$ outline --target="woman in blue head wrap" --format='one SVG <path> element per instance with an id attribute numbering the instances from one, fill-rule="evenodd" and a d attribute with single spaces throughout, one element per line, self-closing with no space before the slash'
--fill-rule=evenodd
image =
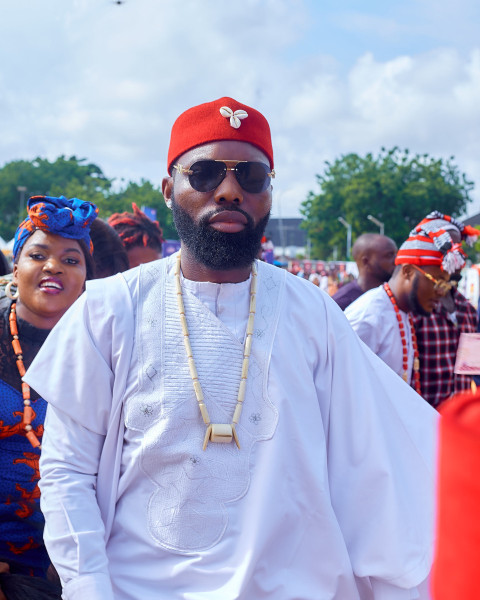
<path id="1" fill-rule="evenodd" d="M 86 279 L 93 277 L 92 247 L 89 235 L 90 226 L 99 211 L 92 203 L 72 199 L 37 196 L 28 200 L 28 217 L 20 224 L 15 235 L 13 279 L 6 289 L 7 297 L 0 300 L 0 550 L 0 572 L 8 567 L 11 573 L 44 577 L 50 564 L 43 542 L 43 517 L 39 508 L 38 467 L 46 404 L 21 378 L 53 327 L 84 290 Z"/>

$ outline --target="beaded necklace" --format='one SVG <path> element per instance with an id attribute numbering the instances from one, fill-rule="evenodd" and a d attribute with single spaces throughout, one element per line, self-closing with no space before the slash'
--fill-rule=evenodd
<path id="1" fill-rule="evenodd" d="M 240 446 L 235 426 L 239 423 L 245 397 L 250 355 L 253 337 L 253 330 L 256 306 L 257 273 L 256 264 L 252 265 L 252 279 L 250 289 L 250 307 L 243 352 L 242 370 L 236 404 L 231 424 L 212 424 L 204 401 L 204 397 L 193 356 L 186 317 L 180 276 L 181 268 L 181 256 L 178 252 L 175 272 L 176 292 L 179 312 L 182 328 L 184 342 L 194 389 L 200 412 L 207 429 L 204 437 L 203 450 L 207 447 L 209 441 L 219 443 L 230 443 L 233 439 L 240 450 Z"/>
<path id="2" fill-rule="evenodd" d="M 399 327 L 402 344 L 402 355 L 403 378 L 408 384 L 408 350 L 404 326 L 400 312 L 394 296 L 388 284 L 389 283 L 384 283 L 384 288 L 394 308 Z M 412 315 L 408 313 L 414 357 L 413 364 L 413 381 L 415 390 L 420 396 L 421 395 L 419 365 L 419 355 L 416 335 Z"/>
<path id="3" fill-rule="evenodd" d="M 30 393 L 30 386 L 26 383 L 22 381 L 22 392 L 24 408 L 23 413 L 23 423 L 27 438 L 35 449 L 36 448 L 41 449 L 41 444 L 36 435 L 31 424 L 33 414 L 33 410 L 31 406 Z M 19 374 L 22 379 L 26 372 L 23 360 L 23 355 L 21 346 L 18 335 L 18 330 L 16 312 L 16 303 L 14 302 L 11 306 L 9 317 L 9 324 L 12 337 L 12 344 L 13 350 L 16 356 L 16 363 Z"/>

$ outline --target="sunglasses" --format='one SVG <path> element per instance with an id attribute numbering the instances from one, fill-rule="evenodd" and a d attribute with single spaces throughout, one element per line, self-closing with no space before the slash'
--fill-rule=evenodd
<path id="1" fill-rule="evenodd" d="M 434 289 L 439 295 L 445 296 L 452 288 L 452 284 L 444 280 L 443 279 L 439 280 L 435 278 L 430 274 L 425 271 L 416 265 L 412 265 L 416 270 L 420 272 L 428 279 L 434 283 Z"/>
<path id="2" fill-rule="evenodd" d="M 200 160 L 192 164 L 189 169 L 178 164 L 174 165 L 178 172 L 188 175 L 189 183 L 194 190 L 201 192 L 210 192 L 217 188 L 225 178 L 228 171 L 233 171 L 237 181 L 244 191 L 255 194 L 264 192 L 269 186 L 272 180 L 275 176 L 275 170 L 270 171 L 269 166 L 261 162 L 249 161 L 219 160 Z"/>

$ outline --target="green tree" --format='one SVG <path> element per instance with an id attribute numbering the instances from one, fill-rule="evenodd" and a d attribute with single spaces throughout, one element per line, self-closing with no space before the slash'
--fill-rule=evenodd
<path id="1" fill-rule="evenodd" d="M 473 185 L 453 162 L 454 156 L 447 160 L 431 158 L 428 154 L 411 156 L 408 150 L 401 150 L 396 147 L 390 150 L 382 149 L 378 156 L 368 154 L 364 157 L 352 153 L 341 157 L 332 163 L 327 162 L 323 173 L 316 176 L 321 192 L 310 191 L 300 210 L 305 217 L 304 226 L 312 243 L 312 258 L 331 259 L 333 248 L 337 247 L 339 258 L 346 256 L 346 229 L 337 219 L 342 216 L 352 227 L 353 240 L 361 234 L 370 231 L 378 232 L 378 228 L 366 219 L 369 213 L 385 224 L 385 234 L 394 239 L 398 245 L 404 241 L 413 227 L 430 211 L 435 210 L 457 217 L 465 212 Z"/>
<path id="2" fill-rule="evenodd" d="M 97 203 L 107 195 L 112 183 L 103 173 L 98 166 L 83 159 L 78 159 L 74 156 L 67 158 L 61 156 L 52 162 L 39 157 L 31 161 L 20 160 L 9 162 L 0 169 L 0 235 L 5 239 L 11 239 L 19 223 L 26 215 L 25 205 L 28 197 L 34 195 L 43 195 L 77 197 Z M 19 187 L 27 189 L 20 192 Z"/>
<path id="3" fill-rule="evenodd" d="M 163 231 L 163 237 L 166 239 L 178 239 L 178 235 L 174 226 L 171 211 L 166 206 L 163 195 L 160 189 L 154 186 L 150 181 L 142 179 L 139 184 L 130 181 L 123 190 L 114 194 L 110 194 L 100 201 L 98 205 L 100 210 L 100 214 L 103 219 L 115 212 L 132 212 L 132 202 L 135 202 L 140 209 L 143 206 L 155 209 L 157 214 L 157 219 Z"/>
<path id="4" fill-rule="evenodd" d="M 100 167 L 83 159 L 78 159 L 75 155 L 68 158 L 61 156 L 52 161 L 38 157 L 32 161 L 18 160 L 7 163 L 0 170 L 0 236 L 7 240 L 12 238 L 19 223 L 26 215 L 26 199 L 33 195 L 65 196 L 69 198 L 75 197 L 94 202 L 99 208 L 99 216 L 106 220 L 113 212 L 132 211 L 132 201 L 140 207 L 145 206 L 156 209 L 157 217 L 166 239 L 174 239 L 178 237 L 174 227 L 171 212 L 165 204 L 161 190 L 143 178 L 140 183 L 129 182 L 120 191 L 113 186 L 113 180 L 106 177 Z M 27 189 L 20 192 L 19 187 Z"/>

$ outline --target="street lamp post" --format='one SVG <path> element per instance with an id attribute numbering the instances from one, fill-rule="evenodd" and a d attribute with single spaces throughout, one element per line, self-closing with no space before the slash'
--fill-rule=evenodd
<path id="1" fill-rule="evenodd" d="M 27 187 L 23 186 L 17 186 L 17 190 L 19 193 L 19 222 L 23 222 L 23 215 L 25 200 L 25 194 L 27 190 Z"/>
<path id="2" fill-rule="evenodd" d="M 350 258 L 351 254 L 351 246 L 352 230 L 352 226 L 342 217 L 338 217 L 338 221 L 347 229 L 347 241 L 346 250 L 347 260 Z"/>
<path id="3" fill-rule="evenodd" d="M 380 228 L 380 234 L 383 235 L 384 235 L 384 223 L 379 220 L 371 215 L 367 215 L 367 219 L 374 223 L 375 224 Z"/>
<path id="4" fill-rule="evenodd" d="M 286 244 L 284 226 L 282 215 L 281 206 L 281 201 L 282 193 L 280 193 L 275 200 L 277 201 L 278 219 L 279 231 L 280 243 L 282 247 L 282 255 L 285 256 L 285 242 Z"/>

